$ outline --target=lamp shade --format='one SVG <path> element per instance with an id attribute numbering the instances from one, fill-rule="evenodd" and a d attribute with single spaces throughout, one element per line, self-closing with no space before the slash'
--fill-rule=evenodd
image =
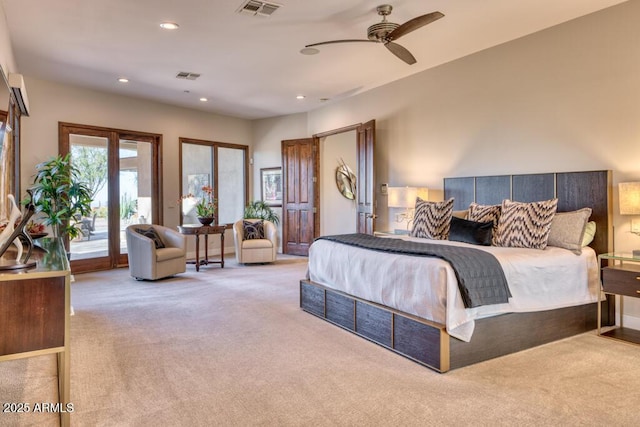
<path id="1" fill-rule="evenodd" d="M 418 189 L 414 187 L 388 187 L 388 207 L 399 208 L 411 208 L 415 207 L 416 199 L 418 193 Z"/>
<path id="2" fill-rule="evenodd" d="M 619 191 L 619 207 L 621 215 L 640 215 L 640 182 L 630 182 L 626 183 L 618 183 Z"/>

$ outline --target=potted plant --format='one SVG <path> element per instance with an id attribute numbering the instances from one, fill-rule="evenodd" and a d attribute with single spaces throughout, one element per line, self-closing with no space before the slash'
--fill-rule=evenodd
<path id="1" fill-rule="evenodd" d="M 251 201 L 245 208 L 244 215 L 244 219 L 261 219 L 271 221 L 276 227 L 279 223 L 279 217 L 268 204 L 263 201 Z"/>
<path id="2" fill-rule="evenodd" d="M 58 238 L 67 236 L 71 239 L 77 237 L 80 233 L 80 228 L 76 225 L 83 216 L 88 216 L 91 212 L 92 193 L 89 187 L 79 180 L 79 171 L 71 162 L 71 156 L 68 154 L 64 156 L 60 155 L 37 165 L 32 191 L 32 201 L 38 214 L 43 218 L 43 223 L 51 228 L 53 237 Z"/>
<path id="3" fill-rule="evenodd" d="M 197 217 L 200 223 L 204 225 L 208 225 L 214 222 L 216 210 L 216 200 L 214 197 L 214 190 L 212 186 L 201 186 L 201 196 L 198 197 L 191 193 L 182 196 L 179 202 L 186 204 L 186 213 L 192 209 L 195 209 Z"/>

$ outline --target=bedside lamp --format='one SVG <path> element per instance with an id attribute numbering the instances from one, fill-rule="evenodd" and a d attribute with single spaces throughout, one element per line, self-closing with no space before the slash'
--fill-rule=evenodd
<path id="1" fill-rule="evenodd" d="M 618 183 L 619 191 L 619 207 L 621 215 L 636 215 L 640 216 L 640 182 Z M 640 235 L 640 221 L 636 218 L 631 218 L 631 232 L 637 235 Z M 633 250 L 633 257 L 640 256 L 640 250 Z"/>
<path id="2" fill-rule="evenodd" d="M 407 222 L 407 230 L 413 218 L 413 208 L 415 207 L 416 199 L 418 195 L 418 189 L 414 187 L 388 187 L 388 208 L 405 208 L 405 213 L 396 214 L 396 222 Z"/>

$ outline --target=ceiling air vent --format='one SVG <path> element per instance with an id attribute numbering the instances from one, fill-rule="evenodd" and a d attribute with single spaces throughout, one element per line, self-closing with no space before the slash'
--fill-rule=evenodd
<path id="1" fill-rule="evenodd" d="M 244 1 L 240 7 L 237 11 L 238 13 L 254 15 L 269 16 L 273 14 L 281 5 L 273 3 L 263 1 L 255 0 L 247 0 L 249 1 Z"/>
<path id="2" fill-rule="evenodd" d="M 195 80 L 200 77 L 200 74 L 196 73 L 186 72 L 179 72 L 176 76 L 176 78 L 180 79 Z"/>

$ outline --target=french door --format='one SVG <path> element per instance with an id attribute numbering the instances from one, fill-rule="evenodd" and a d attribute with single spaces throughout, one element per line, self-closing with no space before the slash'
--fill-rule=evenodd
<path id="1" fill-rule="evenodd" d="M 127 226 L 139 223 L 149 223 L 162 224 L 161 218 L 160 135 L 64 123 L 59 123 L 59 140 L 60 155 L 71 153 L 71 161 L 80 170 L 80 179 L 89 186 L 93 194 L 92 211 L 89 216 L 75 219 L 81 235 L 68 242 L 72 271 L 76 273 L 88 271 L 103 270 L 128 265 L 125 231 Z"/>

